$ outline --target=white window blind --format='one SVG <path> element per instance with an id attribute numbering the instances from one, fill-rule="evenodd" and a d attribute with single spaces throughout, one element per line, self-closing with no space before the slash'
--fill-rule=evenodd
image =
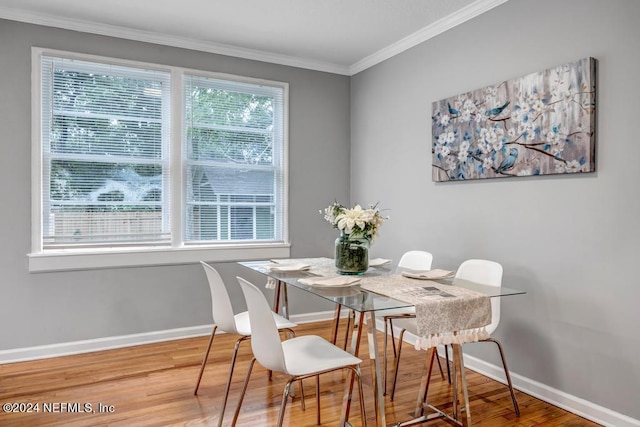
<path id="1" fill-rule="evenodd" d="M 284 123 L 284 100 L 285 92 L 283 87 L 262 85 L 190 75 L 184 75 L 185 123 L 184 145 L 186 176 L 185 188 L 184 233 L 185 243 L 200 243 L 204 241 L 232 242 L 241 241 L 283 241 Z"/>
<path id="2" fill-rule="evenodd" d="M 32 139 L 32 251 L 29 255 L 29 271 L 50 271 L 144 265 L 159 265 L 196 262 L 204 258 L 212 262 L 290 257 L 287 227 L 287 147 L 288 83 L 243 77 L 34 47 L 32 53 L 34 74 L 32 105 L 33 132 Z"/>
<path id="3" fill-rule="evenodd" d="M 145 244 L 162 245 L 171 244 L 169 175 L 170 97 L 170 73 L 114 65 L 43 56 L 41 61 L 42 151 L 42 241 L 44 249 L 51 248 L 136 245 Z"/>

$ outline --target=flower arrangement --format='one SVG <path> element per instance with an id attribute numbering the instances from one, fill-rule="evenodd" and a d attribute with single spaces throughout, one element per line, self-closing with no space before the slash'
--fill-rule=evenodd
<path id="1" fill-rule="evenodd" d="M 377 236 L 380 226 L 389 218 L 381 215 L 377 205 L 372 205 L 367 209 L 363 209 L 360 205 L 356 205 L 351 209 L 347 208 L 339 203 L 335 202 L 319 213 L 324 213 L 325 220 L 330 223 L 333 227 L 350 236 L 356 238 L 364 238 L 371 241 Z"/>

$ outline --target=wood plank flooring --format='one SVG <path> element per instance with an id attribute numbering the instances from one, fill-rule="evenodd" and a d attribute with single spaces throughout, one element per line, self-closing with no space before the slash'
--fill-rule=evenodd
<path id="1" fill-rule="evenodd" d="M 0 426 L 216 426 L 234 344 L 237 337 L 230 335 L 218 335 L 215 340 L 198 394 L 194 397 L 193 390 L 208 337 L 194 338 L 63 357 L 0 365 L 0 404 L 23 403 L 19 413 L 0 411 Z M 503 385 L 467 369 L 473 425 L 502 427 L 547 426 L 598 426 L 590 421 L 517 391 L 521 414 L 519 418 L 514 414 L 508 389 Z M 286 377 L 275 373 L 270 381 L 265 370 L 256 364 L 237 425 L 255 427 L 275 425 Z M 411 345 L 405 345 L 395 402 L 386 401 L 388 424 L 412 418 L 425 352 L 414 350 Z M 344 380 L 347 374 L 338 372 L 323 376 L 321 382 L 322 426 L 336 426 L 339 420 Z M 299 398 L 288 404 L 284 425 L 299 427 L 316 425 L 315 381 L 309 380 L 305 382 L 306 412 L 301 409 Z M 249 341 L 241 345 L 224 421 L 224 426 L 230 426 L 245 374 L 252 356 Z M 431 380 L 430 401 L 449 408 L 450 388 L 436 370 Z M 362 367 L 369 426 L 374 424 L 374 407 L 368 360 Z M 329 339 L 331 332 L 331 322 L 318 322 L 298 326 L 297 335 L 316 334 Z M 354 426 L 361 426 L 356 393 L 350 419 Z M 433 420 L 425 426 L 444 426 L 449 424 L 441 420 Z M 360 355 L 366 359 L 367 345 L 363 343 Z"/>

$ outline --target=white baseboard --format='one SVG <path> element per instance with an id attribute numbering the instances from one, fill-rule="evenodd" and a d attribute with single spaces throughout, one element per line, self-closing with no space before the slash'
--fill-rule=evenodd
<path id="1" fill-rule="evenodd" d="M 211 334 L 212 324 L 199 326 L 136 334 L 79 341 L 9 350 L 0 350 L 0 364 L 4 364 L 112 349 L 152 343 L 207 335 Z M 640 421 L 556 389 L 518 374 L 511 371 L 511 376 L 514 387 L 523 392 L 604 426 L 619 427 L 640 427 Z M 465 367 L 503 383 L 506 383 L 502 367 L 488 363 L 473 356 L 465 355 Z M 333 319 L 334 311 L 326 311 L 291 316 L 291 320 L 300 324 Z M 415 344 L 416 337 L 407 332 L 404 336 L 406 343 Z M 378 330 L 383 330 L 383 323 L 379 318 L 376 324 Z"/>
<path id="2" fill-rule="evenodd" d="M 619 427 L 635 427 L 640 426 L 640 421 L 583 399 L 569 394 L 510 371 L 511 378 L 514 388 L 549 403 L 604 426 Z M 464 354 L 464 366 L 506 385 L 506 381 L 502 367 L 488 363 L 480 359 Z"/>
<path id="3" fill-rule="evenodd" d="M 205 336 L 211 333 L 213 325 L 201 325 L 198 326 L 135 334 L 78 341 L 7 350 L 0 350 L 0 364 L 12 363 L 92 352 L 126 347 L 200 336 Z M 333 319 L 334 311 L 326 311 L 306 314 L 292 315 L 290 320 L 300 324 Z"/>
<path id="4" fill-rule="evenodd" d="M 640 427 L 640 421 L 583 399 L 569 394 L 518 374 L 510 370 L 510 374 L 513 386 L 515 389 L 599 424 L 609 427 Z M 494 365 L 465 353 L 464 360 L 465 367 L 504 384 L 507 383 L 502 366 Z M 414 345 L 417 337 L 407 331 L 404 336 L 404 342 Z M 445 357 L 441 346 L 438 350 L 440 356 Z M 394 327 L 397 337 L 400 331 Z M 383 324 L 379 322 L 378 329 Z"/>
<path id="5" fill-rule="evenodd" d="M 94 339 L 39 346 L 6 350 L 0 350 L 0 364 L 12 363 L 70 355 L 113 349 L 178 339 L 207 335 L 211 333 L 212 325 L 202 325 L 200 326 L 174 329 L 168 330 Z"/>

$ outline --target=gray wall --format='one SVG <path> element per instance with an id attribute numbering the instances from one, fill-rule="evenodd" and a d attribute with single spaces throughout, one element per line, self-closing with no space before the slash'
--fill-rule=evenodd
<path id="1" fill-rule="evenodd" d="M 467 258 L 486 258 L 502 263 L 505 270 L 503 285 L 528 291 L 527 295 L 502 299 L 502 321 L 495 335 L 503 342 L 513 372 L 640 420 L 640 343 L 639 320 L 640 286 L 637 269 L 640 238 L 640 205 L 636 162 L 640 156 L 640 143 L 636 133 L 639 92 L 640 2 L 633 0 L 513 0 L 351 78 L 352 149 L 351 154 L 351 200 L 379 202 L 391 215 L 372 251 L 397 259 L 403 251 L 414 247 L 434 252 L 434 267 L 454 269 Z M 597 173 L 583 175 L 500 179 L 435 184 L 431 178 L 431 102 L 589 56 L 597 58 Z M 498 354 L 492 346 L 475 344 L 465 348 L 472 354 L 499 366 Z"/>
<path id="2" fill-rule="evenodd" d="M 336 235 L 317 212 L 336 198 L 347 201 L 349 194 L 349 77 L 175 48 L 0 20 L 0 231 L 0 350 L 12 349 L 209 324 L 212 320 L 208 287 L 200 265 L 189 265 L 30 274 L 27 267 L 27 255 L 30 251 L 31 167 L 30 79 L 32 46 L 64 50 L 283 81 L 290 83 L 290 224 L 293 257 L 331 255 Z M 331 306 L 320 300 L 298 299 L 295 293 L 290 296 L 293 313 L 331 310 Z M 264 280 L 232 263 L 217 265 L 227 284 L 235 285 L 235 275 L 241 275 L 258 283 Z M 232 285 L 235 301 L 241 301 L 239 288 Z"/>

